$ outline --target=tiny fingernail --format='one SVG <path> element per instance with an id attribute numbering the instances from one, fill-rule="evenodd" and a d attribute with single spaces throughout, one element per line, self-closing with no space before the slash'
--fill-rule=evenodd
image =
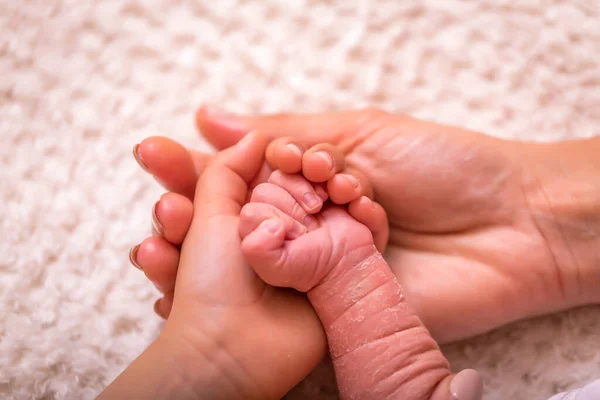
<path id="1" fill-rule="evenodd" d="M 140 166 L 145 172 L 148 172 L 148 168 L 145 164 L 143 160 L 139 151 L 140 144 L 135 144 L 133 148 L 133 154 L 134 158 Z"/>
<path id="2" fill-rule="evenodd" d="M 311 211 L 315 209 L 321 205 L 321 201 L 320 198 L 313 193 L 307 193 L 303 195 L 303 201 L 307 211 Z"/>
<path id="3" fill-rule="evenodd" d="M 319 152 L 315 152 L 314 154 L 321 158 L 326 162 L 329 169 L 332 169 L 334 165 L 334 162 L 332 157 L 329 153 L 322 151 L 317 151 Z"/>
<path id="4" fill-rule="evenodd" d="M 358 188 L 359 184 L 358 180 L 354 176 L 347 174 L 340 174 L 339 176 L 347 180 L 354 188 Z"/>
<path id="5" fill-rule="evenodd" d="M 309 229 L 307 230 L 313 230 L 318 228 L 319 226 L 318 222 L 315 217 L 311 215 L 307 215 L 304 219 L 303 221 L 304 225 Z"/>
<path id="6" fill-rule="evenodd" d="M 294 222 L 293 226 L 292 226 L 290 234 L 291 238 L 296 238 L 305 234 L 307 229 L 306 226 L 298 222 Z"/>
<path id="7" fill-rule="evenodd" d="M 141 266 L 137 263 L 137 255 L 140 245 L 136 245 L 131 248 L 129 252 L 129 259 L 131 264 L 135 267 L 140 270 L 143 270 Z"/>
<path id="8" fill-rule="evenodd" d="M 152 227 L 155 232 L 156 232 L 157 236 L 162 236 L 164 232 L 164 229 L 162 225 L 158 219 L 156 212 L 156 209 L 158 205 L 158 202 L 156 202 L 153 207 L 152 210 Z"/>
<path id="9" fill-rule="evenodd" d="M 327 191 L 321 186 L 316 186 L 315 189 L 315 191 L 322 201 L 326 201 L 328 198 L 329 197 Z"/>
<path id="10" fill-rule="evenodd" d="M 285 145 L 287 146 L 285 147 L 293 153 L 299 156 L 302 156 L 302 152 L 298 146 L 290 143 L 290 144 Z"/>
<path id="11" fill-rule="evenodd" d="M 278 232 L 281 226 L 281 222 L 279 220 L 275 219 L 270 219 L 266 221 L 264 221 L 261 225 L 261 229 L 265 230 L 272 234 L 274 234 Z"/>
<path id="12" fill-rule="evenodd" d="M 452 380 L 449 387 L 450 393 L 449 400 L 481 400 L 483 393 L 483 382 L 478 372 L 472 369 L 467 369 L 458 373 Z"/>

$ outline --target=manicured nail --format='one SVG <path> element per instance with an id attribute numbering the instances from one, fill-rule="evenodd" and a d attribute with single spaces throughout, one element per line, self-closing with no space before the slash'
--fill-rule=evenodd
<path id="1" fill-rule="evenodd" d="M 143 270 L 141 266 L 137 263 L 137 255 L 140 245 L 136 245 L 130 249 L 129 256 L 130 263 L 135 267 L 140 270 Z"/>
<path id="2" fill-rule="evenodd" d="M 321 158 L 326 162 L 329 169 L 332 169 L 334 165 L 334 161 L 332 157 L 329 153 L 323 151 L 319 151 L 314 153 L 317 156 Z"/>
<path id="3" fill-rule="evenodd" d="M 359 184 L 359 181 L 353 176 L 349 174 L 339 174 L 339 176 L 343 178 L 349 182 L 354 188 L 358 188 Z"/>
<path id="4" fill-rule="evenodd" d="M 467 369 L 458 373 L 452 380 L 449 387 L 450 393 L 449 400 L 481 400 L 483 393 L 483 382 L 478 372 L 472 369 Z"/>
<path id="5" fill-rule="evenodd" d="M 157 235 L 158 236 L 162 236 L 164 232 L 164 229 L 157 217 L 156 211 L 157 205 L 158 207 L 158 202 L 156 202 L 153 207 L 152 210 L 152 225 L 153 231 L 155 231 Z"/>
<path id="6" fill-rule="evenodd" d="M 148 168 L 143 161 L 143 160 L 139 151 L 140 144 L 136 144 L 133 148 L 133 154 L 134 158 L 140 166 L 145 172 L 148 172 Z"/>
<path id="7" fill-rule="evenodd" d="M 265 230 L 271 234 L 274 234 L 278 232 L 281 227 L 281 222 L 277 219 L 270 219 L 261 223 L 260 228 L 260 229 Z"/>
<path id="8" fill-rule="evenodd" d="M 306 211 L 311 211 L 315 209 L 321 205 L 322 204 L 321 200 L 318 196 L 313 193 L 307 193 L 303 195 L 303 202 L 305 206 Z"/>
<path id="9" fill-rule="evenodd" d="M 311 215 L 307 215 L 304 219 L 303 221 L 304 225 L 308 228 L 309 231 L 315 230 L 315 229 L 319 228 L 319 226 L 318 222 L 315 217 Z"/>
<path id="10" fill-rule="evenodd" d="M 286 145 L 286 148 L 296 155 L 301 157 L 302 156 L 302 152 L 300 148 L 296 145 L 291 143 Z"/>

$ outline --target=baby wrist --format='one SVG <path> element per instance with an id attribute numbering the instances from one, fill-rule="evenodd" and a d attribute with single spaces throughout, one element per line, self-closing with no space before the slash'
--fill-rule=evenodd
<path id="1" fill-rule="evenodd" d="M 394 275 L 380 253 L 373 247 L 372 249 L 361 249 L 346 257 L 316 286 L 307 293 L 308 298 L 326 330 L 327 330 L 331 323 L 337 320 L 350 310 L 355 311 L 368 311 L 361 308 L 369 296 L 388 286 L 399 286 Z M 392 302 L 402 301 L 402 294 L 398 292 Z M 379 306 L 384 307 L 386 302 L 376 302 Z M 378 310 L 367 310 L 373 312 Z"/>

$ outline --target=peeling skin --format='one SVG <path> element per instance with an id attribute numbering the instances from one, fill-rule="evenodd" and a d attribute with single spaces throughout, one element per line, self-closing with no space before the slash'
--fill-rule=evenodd
<path id="1" fill-rule="evenodd" d="M 397 399 L 399 394 L 408 399 L 429 399 L 439 382 L 450 374 L 448 363 L 426 329 L 404 300 L 403 290 L 380 253 L 376 252 L 356 264 L 346 260 L 342 261 L 328 278 L 308 292 L 308 297 L 322 322 L 325 329 L 342 399 Z"/>

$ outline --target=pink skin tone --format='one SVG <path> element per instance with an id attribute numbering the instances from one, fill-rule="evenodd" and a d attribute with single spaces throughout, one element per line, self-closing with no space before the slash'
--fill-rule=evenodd
<path id="1" fill-rule="evenodd" d="M 241 223 L 243 206 L 252 206 L 261 199 L 271 199 L 273 186 L 283 185 L 285 176 L 271 175 L 269 184 L 264 184 L 262 172 L 266 141 L 258 135 L 249 135 L 238 144 L 218 154 L 206 168 L 196 187 L 192 221 L 180 252 L 179 269 L 171 315 L 159 337 L 100 395 L 101 399 L 125 398 L 190 399 L 196 398 L 251 399 L 273 399 L 282 397 L 319 362 L 325 352 L 326 339 L 321 322 L 305 296 L 293 291 L 273 287 L 261 280 L 247 262 L 238 233 L 245 226 Z M 287 199 L 278 195 L 277 209 L 270 211 L 282 218 L 281 209 L 287 210 L 286 215 L 295 217 L 286 230 L 300 240 L 305 237 L 303 229 L 293 230 L 300 219 L 309 225 L 308 215 L 289 198 L 298 199 L 300 193 L 290 189 Z M 448 396 L 467 400 L 464 383 L 472 381 L 464 371 L 450 380 L 450 375 L 436 386 Z M 346 398 L 362 397 L 362 387 L 352 388 L 343 386 Z M 382 215 L 371 202 L 361 198 L 347 206 L 350 211 L 360 200 L 364 206 L 371 204 L 371 210 Z M 402 381 L 402 391 L 411 393 L 413 386 Z M 421 376 L 408 372 L 411 381 L 419 382 Z M 390 387 L 381 382 L 369 387 Z M 254 203 L 246 205 L 250 192 Z M 143 255 L 143 247 L 139 247 L 139 256 Z M 167 232 L 167 227 L 156 227 Z M 319 230 L 318 224 L 310 229 Z M 382 368 L 387 360 L 381 360 Z M 310 185 L 305 185 L 304 194 Z"/>
<path id="2" fill-rule="evenodd" d="M 316 185 L 305 187 L 305 192 L 297 194 L 299 203 L 307 214 L 320 210 L 324 199 L 330 198 L 335 204 L 351 204 L 349 211 L 352 216 L 366 225 L 371 231 L 379 250 L 384 251 L 389 235 L 388 223 L 385 214 L 379 205 L 368 201 L 374 194 L 367 178 L 359 172 L 345 166 L 345 160 L 338 148 L 328 144 L 319 144 L 308 147 L 287 138 L 282 138 L 273 142 L 267 147 L 266 156 L 269 166 L 265 166 L 250 186 L 250 190 L 265 182 L 274 168 L 292 173 L 302 171 Z M 181 245 L 190 226 L 193 213 L 193 206 L 190 198 L 194 189 L 184 185 L 193 176 L 192 168 L 202 171 L 210 160 L 205 156 L 195 158 L 196 166 L 192 166 L 191 159 L 188 167 L 182 166 L 177 178 L 169 186 L 179 193 L 169 192 L 164 194 L 152 208 L 152 227 L 153 235 L 131 249 L 130 260 L 133 265 L 143 271 L 164 296 L 155 303 L 155 312 L 164 318 L 168 318 L 173 302 L 173 293 Z M 155 145 L 175 158 L 184 158 L 188 151 L 166 138 L 154 138 L 147 144 L 135 145 L 133 155 L 143 169 L 147 171 L 146 157 L 151 164 L 164 171 L 171 169 L 171 164 L 152 150 Z M 140 153 L 143 147 L 147 156 L 143 158 Z"/>
<path id="3" fill-rule="evenodd" d="M 268 183 L 258 186 L 254 191 L 250 202 L 244 206 L 240 214 L 239 229 L 242 240 L 242 251 L 257 274 L 271 286 L 292 288 L 306 293 L 325 329 L 342 399 L 397 399 L 401 398 L 447 400 L 451 391 L 460 399 L 480 399 L 482 394 L 481 380 L 475 371 L 467 371 L 450 387 L 452 378 L 447 361 L 425 327 L 405 300 L 402 289 L 389 267 L 375 246 L 370 230 L 351 216 L 345 208 L 328 202 L 316 213 L 306 216 L 297 200 L 299 193 L 304 193 L 310 182 L 300 175 L 289 175 L 276 171 L 271 176 Z M 383 210 L 367 198 L 362 198 L 363 205 L 372 207 L 374 214 L 382 214 Z"/>
<path id="4" fill-rule="evenodd" d="M 517 320 L 599 302 L 597 263 L 597 249 L 600 244 L 600 234 L 589 237 L 586 232 L 599 232 L 600 185 L 595 184 L 599 165 L 600 138 L 546 144 L 501 140 L 470 131 L 370 109 L 302 115 L 296 114 L 245 116 L 229 114 L 211 107 L 201 107 L 197 114 L 197 125 L 203 136 L 219 150 L 227 148 L 251 131 L 258 130 L 272 140 L 266 156 L 268 163 L 286 172 L 299 172 L 306 157 L 299 158 L 286 169 L 280 162 L 294 156 L 287 144 L 297 145 L 303 152 L 316 155 L 311 146 L 321 143 L 337 149 L 335 176 L 327 185 L 333 199 L 337 199 L 329 183 L 353 176 L 358 182 L 359 195 L 376 194 L 377 201 L 386 209 L 389 220 L 389 239 L 386 246 L 386 259 L 413 303 L 419 316 L 439 342 L 444 343 L 476 335 Z M 188 149 L 166 138 L 153 137 L 144 140 L 135 151 L 147 171 L 158 179 L 167 190 L 180 194 L 177 204 L 190 206 L 197 181 L 207 163 L 213 156 Z M 137 261 L 149 275 L 153 273 L 143 264 L 165 247 L 179 248 L 180 242 L 163 241 L 162 246 L 147 246 L 163 239 L 149 239 L 140 245 Z M 162 275 L 164 282 L 155 282 L 161 287 L 172 287 L 176 278 L 178 262 L 177 251 L 163 254 Z M 172 294 L 166 291 L 155 307 L 161 316 L 167 317 L 172 306 Z M 166 229 L 185 231 L 185 224 L 173 228 L 159 203 L 156 215 Z M 318 178 L 302 170 L 309 179 Z"/>
<path id="5" fill-rule="evenodd" d="M 205 138 L 218 149 L 229 148 L 249 131 L 258 130 L 272 140 L 266 158 L 270 165 L 286 172 L 301 172 L 317 182 L 324 178 L 303 169 L 305 160 L 317 160 L 312 145 L 324 141 L 335 162 L 334 167 L 323 172 L 329 177 L 326 185 L 333 199 L 341 202 L 335 191 L 335 185 L 353 177 L 359 182 L 354 198 L 375 193 L 388 212 L 391 231 L 387 245 L 386 258 L 420 317 L 437 340 L 445 342 L 471 336 L 519 319 L 598 302 L 597 250 L 599 241 L 586 233 L 597 231 L 600 190 L 596 184 L 600 139 L 544 144 L 503 141 L 462 129 L 420 121 L 401 115 L 392 115 L 374 109 L 310 115 L 237 116 L 203 106 L 197 114 L 197 124 Z M 154 137 L 144 140 L 134 151 L 143 168 L 170 191 L 157 204 L 153 218 L 159 235 L 147 239 L 132 251 L 132 258 L 165 296 L 156 303 L 156 313 L 167 319 L 173 305 L 173 289 L 178 268 L 181 244 L 190 226 L 196 182 L 213 156 L 193 151 L 165 138 Z M 385 225 L 369 226 L 376 238 L 389 236 Z M 359 218 L 356 213 L 367 208 L 349 207 L 350 214 L 366 225 L 372 220 Z M 289 144 L 297 145 L 301 152 L 300 159 Z M 524 296 L 532 300 L 523 304 Z"/>

